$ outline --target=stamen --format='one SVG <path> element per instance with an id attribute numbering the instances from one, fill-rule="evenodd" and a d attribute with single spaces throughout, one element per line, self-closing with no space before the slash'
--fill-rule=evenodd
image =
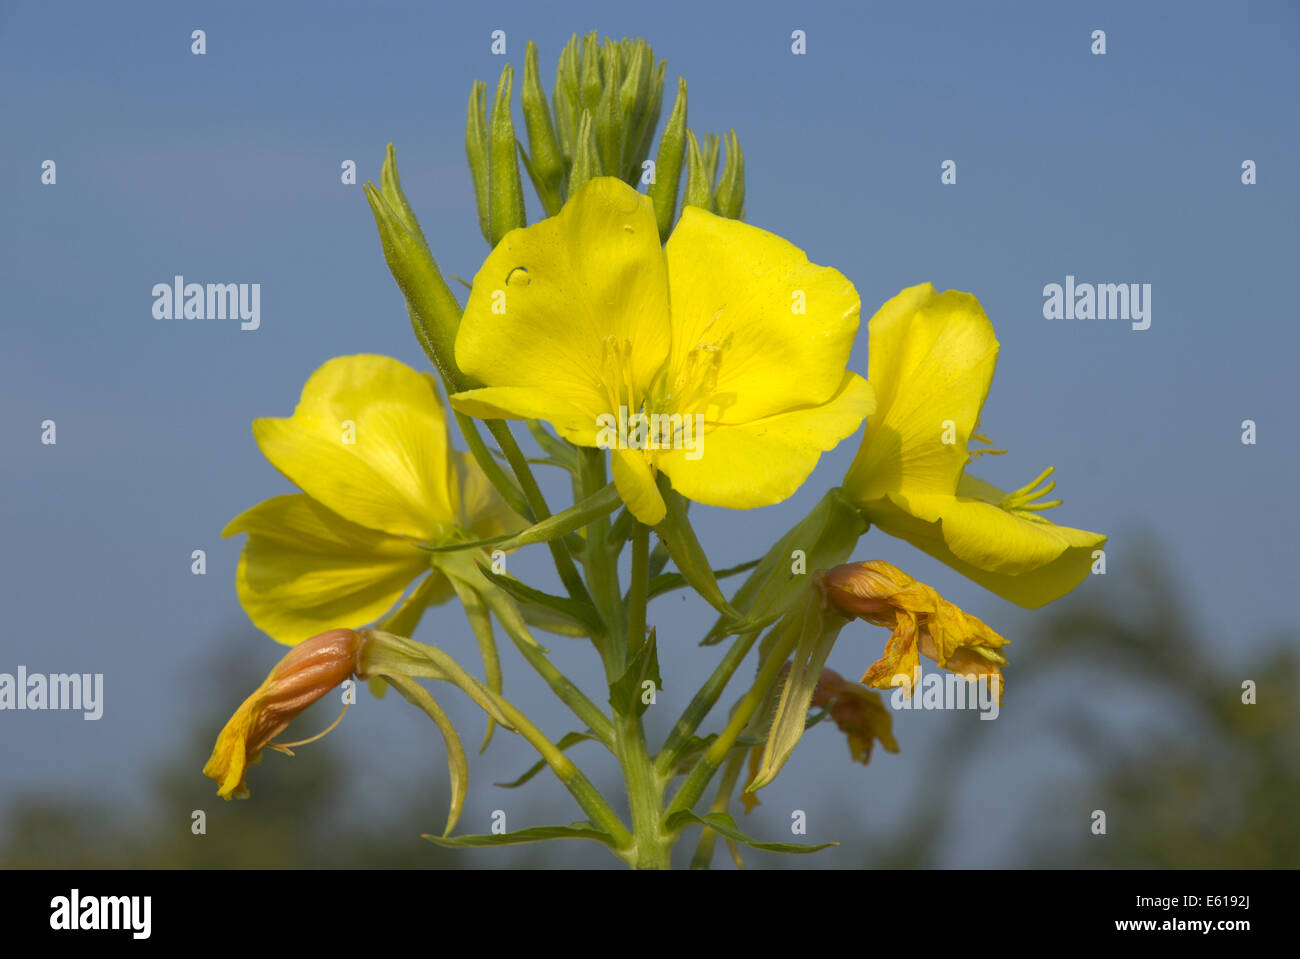
<path id="1" fill-rule="evenodd" d="M 290 743 L 268 743 L 265 748 L 270 748 L 289 756 L 293 756 L 292 748 L 310 744 L 323 738 L 335 729 L 342 721 L 350 706 L 350 702 L 345 702 L 342 710 L 339 715 L 325 730 L 310 738 Z"/>

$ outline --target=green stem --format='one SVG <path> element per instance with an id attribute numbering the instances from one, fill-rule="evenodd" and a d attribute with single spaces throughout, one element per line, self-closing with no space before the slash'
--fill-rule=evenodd
<path id="1" fill-rule="evenodd" d="M 678 720 L 660 752 L 656 765 L 656 771 L 661 776 L 668 776 L 680 761 L 683 748 L 720 697 L 735 671 L 743 661 L 759 635 L 758 630 L 738 636 L 710 677 L 695 695 Z"/>
<path id="2" fill-rule="evenodd" d="M 727 760 L 715 799 L 710 808 L 711 813 L 725 813 L 729 809 L 732 794 L 746 755 L 745 750 L 734 750 Z M 702 831 L 695 853 L 690 864 L 691 869 L 710 869 L 717 837 L 716 831 L 706 827 Z"/>
<path id="3" fill-rule="evenodd" d="M 646 610 L 648 597 L 649 527 L 637 521 L 633 526 L 632 541 L 632 556 L 631 579 L 628 598 L 628 620 L 627 643 L 629 660 L 636 655 L 645 640 L 646 626 Z"/>
<path id="4" fill-rule="evenodd" d="M 693 807 L 752 716 L 760 707 L 769 689 L 779 676 L 781 670 L 798 641 L 801 631 L 801 618 L 788 615 L 777 626 L 772 647 L 753 685 L 737 705 L 726 727 L 696 764 L 668 806 L 667 815 Z"/>
<path id="5" fill-rule="evenodd" d="M 623 772 L 632 820 L 635 849 L 631 864 L 640 869 L 664 869 L 670 866 L 671 843 L 661 830 L 664 780 L 657 775 L 648 751 L 641 716 L 635 712 L 631 715 L 616 714 L 615 727 L 616 754 Z M 632 573 L 626 619 L 628 624 L 622 660 L 615 675 L 621 675 L 625 663 L 629 662 L 644 641 L 648 590 L 649 528 L 637 522 L 633 534 Z M 598 540 L 602 549 L 606 549 L 604 530 L 600 530 Z M 597 532 L 589 527 L 589 543 Z M 613 557 L 607 557 L 607 562 L 613 568 Z M 617 596 L 618 585 L 615 578 L 613 587 Z"/>
<path id="6" fill-rule="evenodd" d="M 624 612 L 618 581 L 617 566 L 607 540 L 609 525 L 608 516 L 603 516 L 590 523 L 586 528 L 583 566 L 595 605 L 605 625 L 608 649 L 601 654 L 606 661 L 607 679 L 612 682 L 621 675 L 626 662 L 620 642 Z M 584 448 L 579 450 L 579 466 L 578 483 L 580 496 L 585 499 L 602 489 L 606 484 L 605 453 L 601 450 Z"/>
<path id="7" fill-rule="evenodd" d="M 508 424 L 500 420 L 486 420 L 488 429 L 499 445 L 520 484 L 524 496 L 538 522 L 547 519 L 552 515 L 528 463 L 509 428 Z M 548 544 L 561 579 L 572 599 L 582 602 L 592 602 L 574 563 L 563 542 L 554 539 Z"/>
<path id="8" fill-rule="evenodd" d="M 518 485 L 509 478 L 486 446 L 478 430 L 477 423 L 470 417 L 459 412 L 454 413 L 456 420 L 475 460 L 486 476 L 514 511 L 531 522 L 535 522 L 534 514 Z"/>
<path id="9" fill-rule="evenodd" d="M 617 847 L 627 850 L 633 846 L 633 836 L 598 791 L 572 761 L 511 703 L 499 695 L 493 694 L 495 701 L 512 726 L 535 748 L 561 782 L 570 792 L 593 824 L 602 829 L 612 837 Z"/>

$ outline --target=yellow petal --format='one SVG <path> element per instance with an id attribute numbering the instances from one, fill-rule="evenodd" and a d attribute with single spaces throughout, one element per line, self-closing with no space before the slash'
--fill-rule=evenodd
<path id="1" fill-rule="evenodd" d="M 611 401 L 610 385 L 622 386 L 623 372 L 609 342 L 625 352 L 627 380 L 635 391 L 645 391 L 667 354 L 669 333 L 667 274 L 651 201 L 616 178 L 602 177 L 586 182 L 556 216 L 506 235 L 477 273 L 456 340 L 456 360 L 462 370 L 486 385 L 540 390 L 594 418 L 601 413 L 617 413 L 617 403 Z M 632 410 L 639 407 L 639 392 L 627 403 Z"/>
<path id="2" fill-rule="evenodd" d="M 928 283 L 905 289 L 882 306 L 869 323 L 869 379 L 876 390 L 878 409 L 868 422 L 858 454 L 845 479 L 844 488 L 859 502 L 877 499 L 893 492 L 953 494 L 968 458 L 968 443 L 991 383 L 999 347 L 989 320 L 973 295 L 954 291 L 938 292 Z"/>
<path id="3" fill-rule="evenodd" d="M 875 407 L 871 385 L 856 374 L 841 372 L 840 390 L 825 404 L 783 413 L 735 426 L 722 425 L 704 433 L 696 452 L 681 449 L 660 452 L 657 467 L 667 473 L 675 490 L 688 498 L 706 504 L 742 510 L 774 504 L 791 496 L 812 472 L 822 452 L 832 449 L 839 441 L 855 432 L 863 419 Z"/>
<path id="4" fill-rule="evenodd" d="M 460 485 L 461 528 L 469 532 L 476 538 L 486 538 L 520 531 L 528 525 L 524 518 L 515 513 L 491 483 L 471 454 L 457 451 L 454 455 L 454 463 Z"/>
<path id="5" fill-rule="evenodd" d="M 635 518 L 646 525 L 655 526 L 666 517 L 666 505 L 656 486 L 654 473 L 644 452 L 637 450 L 627 450 L 613 449 L 611 453 L 612 476 L 619 494 Z"/>
<path id="6" fill-rule="evenodd" d="M 410 542 L 351 523 L 301 493 L 271 498 L 233 519 L 221 535 L 249 534 L 238 564 L 236 583 L 240 601 L 253 623 L 279 642 L 291 645 L 335 627 L 356 628 L 378 620 L 399 601 L 404 591 L 428 566 L 427 555 Z"/>
<path id="7" fill-rule="evenodd" d="M 486 387 L 453 394 L 450 398 L 451 405 L 458 412 L 481 419 L 537 419 L 551 423 L 562 437 L 578 445 L 595 447 L 599 428 L 597 423 L 598 415 L 595 411 L 581 408 L 542 387 Z"/>
<path id="8" fill-rule="evenodd" d="M 967 497 L 893 494 L 865 506 L 866 515 L 883 531 L 903 539 L 1000 596 L 1026 608 L 1038 608 L 1068 593 L 1087 577 L 1094 561 L 1092 553 L 1107 541 L 1103 534 L 1022 518 L 983 500 Z"/>
<path id="9" fill-rule="evenodd" d="M 811 264 L 802 250 L 777 235 L 688 206 L 665 247 L 671 296 L 672 344 L 668 373 L 673 377 L 688 368 L 690 351 L 715 343 L 723 348 L 715 395 L 726 404 L 722 411 L 710 406 L 708 417 L 732 425 L 826 402 L 840 384 L 859 323 L 860 300 L 852 284 L 836 270 Z"/>
<path id="10" fill-rule="evenodd" d="M 373 530 L 425 540 L 437 539 L 456 522 L 455 486 L 449 483 L 447 422 L 431 376 L 416 371 L 391 358 L 371 354 L 331 358 L 308 379 L 292 418 L 255 420 L 254 435 L 265 457 L 314 499 L 345 519 Z"/>

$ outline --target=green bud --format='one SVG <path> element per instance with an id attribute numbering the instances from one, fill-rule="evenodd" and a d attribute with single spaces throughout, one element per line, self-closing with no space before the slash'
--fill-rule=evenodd
<path id="1" fill-rule="evenodd" d="M 718 183 L 715 198 L 716 211 L 719 215 L 733 219 L 744 219 L 744 158 L 736 134 L 733 130 L 727 135 L 726 160 L 721 179 Z"/>
<path id="2" fill-rule="evenodd" d="M 717 174 L 717 167 L 720 150 L 720 138 L 715 134 L 706 134 L 703 151 L 707 172 L 707 177 L 711 190 L 716 182 Z"/>
<path id="3" fill-rule="evenodd" d="M 628 181 L 634 183 L 641 172 L 641 166 L 649 154 L 653 137 L 661 112 L 663 93 L 663 87 L 666 71 L 666 62 L 662 61 L 651 72 L 650 67 L 651 54 L 645 59 L 648 87 L 635 127 L 635 131 L 629 138 L 631 153 L 628 166 Z"/>
<path id="4" fill-rule="evenodd" d="M 553 127 L 550 113 L 538 70 L 536 44 L 530 41 L 527 45 L 524 81 L 521 91 L 521 100 L 532 157 L 520 152 L 530 177 L 548 215 L 558 213 L 561 203 L 559 191 L 565 173 L 565 164 Z"/>
<path id="5" fill-rule="evenodd" d="M 521 93 L 521 100 L 531 152 L 531 160 L 538 171 L 548 182 L 557 186 L 564 173 L 564 163 L 554 130 L 551 115 L 541 82 L 536 44 L 529 40 L 526 49 L 525 77 Z"/>
<path id="6" fill-rule="evenodd" d="M 580 80 L 581 106 L 594 114 L 599 104 L 602 91 L 602 82 L 599 59 L 599 45 L 597 37 L 597 31 L 593 30 L 583 39 L 581 58 Z"/>
<path id="7" fill-rule="evenodd" d="M 621 67 L 618 57 L 618 49 L 612 40 L 606 40 L 602 58 L 604 81 L 601 97 L 595 113 L 596 141 L 600 156 L 602 169 L 615 176 L 621 174 L 624 133 L 624 118 L 620 108 Z"/>
<path id="8" fill-rule="evenodd" d="M 687 86 L 684 78 L 679 78 L 677 97 L 660 142 L 656 160 L 655 181 L 647 190 L 654 206 L 661 241 L 666 241 L 675 218 L 683 155 L 686 142 L 687 100 Z"/>
<path id="9" fill-rule="evenodd" d="M 583 184 L 592 178 L 603 175 L 600 159 L 595 140 L 595 125 L 589 111 L 584 110 L 579 124 L 574 160 L 569 179 L 567 196 L 572 197 Z"/>
<path id="10" fill-rule="evenodd" d="M 526 221 L 522 185 L 516 154 L 516 143 L 511 112 L 513 73 L 512 67 L 508 63 L 502 71 L 491 115 L 489 143 L 489 213 L 490 243 L 494 248 L 510 230 L 526 226 Z"/>
<path id="11" fill-rule="evenodd" d="M 634 180 L 641 159 L 637 154 L 641 130 L 639 125 L 645 105 L 645 100 L 648 93 L 649 75 L 644 68 L 647 62 L 645 41 L 641 40 L 634 44 L 625 44 L 625 51 L 630 51 L 624 60 L 625 74 L 619 92 L 619 106 L 624 128 L 624 141 L 619 174 L 626 180 Z"/>
<path id="12" fill-rule="evenodd" d="M 555 85 L 553 92 L 553 105 L 557 131 L 566 167 L 570 166 L 574 156 L 578 122 L 581 114 L 580 91 L 580 72 L 578 48 L 578 38 L 575 33 L 562 51 L 557 65 Z"/>
<path id="13" fill-rule="evenodd" d="M 489 168 L 485 110 L 486 102 L 486 85 L 481 81 L 474 81 L 469 102 L 466 135 L 466 151 L 473 182 L 480 228 L 485 240 L 490 241 L 488 197 L 489 193 L 488 176 Z"/>
<path id="14" fill-rule="evenodd" d="M 707 161 L 701 150 L 694 131 L 688 130 L 687 182 L 683 199 L 683 207 L 694 206 L 713 212 L 712 178 L 709 174 Z"/>
<path id="15" fill-rule="evenodd" d="M 382 191 L 369 182 L 365 186 L 365 192 L 377 225 L 386 262 L 406 300 L 414 332 L 430 359 L 441 374 L 449 391 L 464 389 L 468 382 L 455 364 L 454 345 L 462 311 L 460 305 L 446 284 L 401 189 L 396 167 L 395 152 L 390 143 L 381 176 Z"/>

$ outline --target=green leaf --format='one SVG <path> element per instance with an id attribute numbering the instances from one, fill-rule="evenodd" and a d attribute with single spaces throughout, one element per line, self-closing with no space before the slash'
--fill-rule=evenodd
<path id="1" fill-rule="evenodd" d="M 659 488 L 667 508 L 665 517 L 654 530 L 666 548 L 681 575 L 709 604 L 728 618 L 740 618 L 740 614 L 723 597 L 709 562 L 687 518 L 684 498 L 670 487 L 663 473 L 659 475 Z"/>
<path id="2" fill-rule="evenodd" d="M 666 821 L 665 828 L 671 833 L 691 825 L 700 825 L 714 830 L 727 839 L 764 851 L 791 854 L 804 854 L 816 852 L 831 846 L 838 846 L 839 842 L 831 842 L 813 845 L 773 842 L 762 842 L 753 839 L 739 829 L 730 814 L 715 812 L 700 816 L 688 810 L 673 813 Z"/>
<path id="3" fill-rule="evenodd" d="M 566 734 L 556 743 L 556 747 L 562 751 L 583 741 L 599 741 L 599 737 L 588 730 L 583 732 L 570 732 Z M 547 767 L 547 762 L 543 759 L 538 761 L 514 781 L 506 783 L 495 783 L 494 785 L 503 788 L 517 788 L 523 785 Z"/>
<path id="4" fill-rule="evenodd" d="M 759 630 L 776 621 L 796 602 L 809 583 L 809 574 L 818 569 L 831 568 L 846 561 L 867 526 L 858 509 L 843 498 L 838 489 L 831 489 L 811 512 L 775 544 L 733 596 L 731 605 L 745 615 L 735 620 L 719 619 L 700 645 L 712 645 L 731 635 Z M 796 549 L 804 555 L 796 567 Z"/>
<path id="5" fill-rule="evenodd" d="M 649 583 L 647 598 L 652 599 L 657 596 L 688 585 L 684 577 L 679 573 L 666 573 L 655 576 Z M 722 579 L 755 568 L 762 560 L 753 560 L 731 567 L 714 571 L 715 579 Z"/>
<path id="6" fill-rule="evenodd" d="M 535 419 L 529 419 L 525 421 L 527 429 L 539 446 L 546 454 L 572 473 L 576 473 L 578 469 L 578 454 L 573 445 L 556 437 L 539 421 Z"/>
<path id="7" fill-rule="evenodd" d="M 590 635 L 594 632 L 599 633 L 602 627 L 600 615 L 593 605 L 576 601 L 570 598 L 552 595 L 530 586 L 511 576 L 494 572 L 481 562 L 480 572 L 519 603 L 549 610 L 571 622 L 579 623 L 586 631 L 581 635 Z"/>
<path id="8" fill-rule="evenodd" d="M 613 848 L 617 845 L 610 835 L 594 826 L 591 822 L 584 820 L 565 825 L 531 827 L 511 833 L 480 835 L 465 835 L 453 837 L 425 834 L 421 837 L 441 846 L 452 848 L 501 846 L 515 845 L 560 839 L 575 839 L 596 841 Z"/>
<path id="9" fill-rule="evenodd" d="M 609 703 L 620 714 L 629 717 L 640 717 L 650 705 L 643 700 L 643 684 L 647 681 L 653 682 L 655 691 L 663 689 L 657 654 L 656 633 L 653 627 L 647 638 L 636 651 L 623 675 L 610 685 Z"/>
<path id="10" fill-rule="evenodd" d="M 575 505 L 540 522 L 517 534 L 509 534 L 477 540 L 431 546 L 426 545 L 419 547 L 432 553 L 455 552 L 492 546 L 505 550 L 551 541 L 583 527 L 615 510 L 622 501 L 616 487 L 612 482 Z"/>

